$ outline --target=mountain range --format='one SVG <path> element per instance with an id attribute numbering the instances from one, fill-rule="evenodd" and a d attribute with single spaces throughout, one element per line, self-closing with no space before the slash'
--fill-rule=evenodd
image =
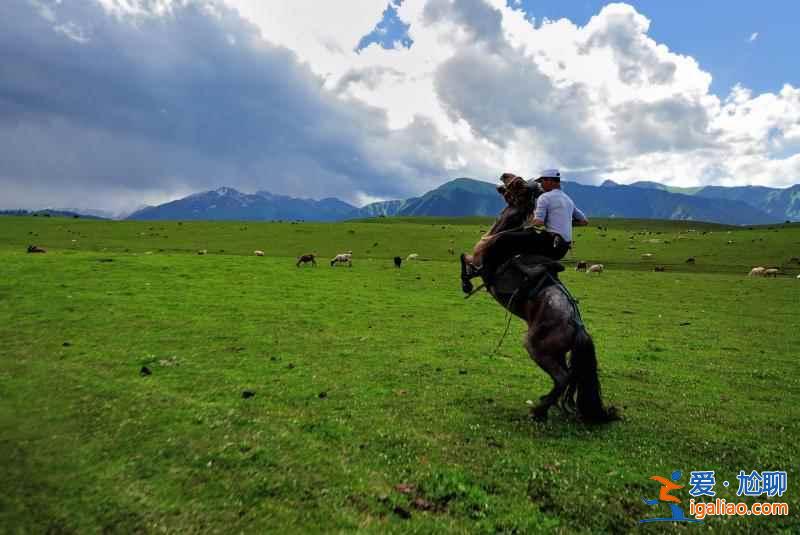
<path id="1" fill-rule="evenodd" d="M 200 193 L 156 206 L 147 207 L 130 214 L 127 219 L 144 220 L 291 220 L 327 221 L 388 216 L 494 216 L 504 207 L 504 201 L 495 189 L 496 184 L 468 178 L 456 178 L 419 197 L 377 202 L 359 208 L 333 197 L 319 200 L 297 198 L 260 191 L 250 194 L 228 187 Z M 608 180 L 598 187 L 565 181 L 561 186 L 589 217 L 695 220 L 738 225 L 775 223 L 789 220 L 800 221 L 800 184 L 783 189 L 755 186 L 733 187 L 710 186 L 695 188 L 677 188 L 646 181 L 623 185 Z"/>

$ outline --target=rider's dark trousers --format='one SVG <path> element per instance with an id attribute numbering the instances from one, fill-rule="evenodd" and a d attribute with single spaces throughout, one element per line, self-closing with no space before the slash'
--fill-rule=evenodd
<path id="1" fill-rule="evenodd" d="M 536 231 L 531 229 L 502 233 L 491 243 L 483 253 L 482 262 L 485 273 L 493 273 L 496 268 L 515 254 L 536 254 L 548 257 L 554 260 L 559 260 L 564 257 L 570 248 L 570 244 L 557 235 L 544 231 Z"/>

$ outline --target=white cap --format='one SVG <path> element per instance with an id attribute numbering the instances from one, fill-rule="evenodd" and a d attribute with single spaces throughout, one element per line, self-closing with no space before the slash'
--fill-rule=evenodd
<path id="1" fill-rule="evenodd" d="M 560 180 L 561 176 L 559 170 L 557 169 L 546 169 L 541 172 L 539 178 L 549 178 L 553 179 Z"/>

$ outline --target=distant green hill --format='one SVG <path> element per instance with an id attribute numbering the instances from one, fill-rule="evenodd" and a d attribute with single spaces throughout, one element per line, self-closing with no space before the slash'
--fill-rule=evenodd
<path id="1" fill-rule="evenodd" d="M 707 186 L 698 191 L 695 195 L 706 198 L 736 200 L 744 202 L 778 219 L 800 221 L 800 185 L 795 185 L 785 189 L 770 188 L 758 186 L 730 187 Z"/>
<path id="2" fill-rule="evenodd" d="M 703 189 L 703 187 L 678 187 L 665 185 L 657 182 L 647 181 L 639 181 L 628 184 L 630 186 L 644 188 L 655 189 L 672 193 L 676 193 L 688 195 L 692 195 Z"/>
<path id="3" fill-rule="evenodd" d="M 462 177 L 447 182 L 419 197 L 377 202 L 358 208 L 335 198 L 319 200 L 294 198 L 261 191 L 251 194 L 243 193 L 229 187 L 196 194 L 157 206 L 145 208 L 134 213 L 128 219 L 151 220 L 290 220 L 324 221 L 397 216 L 435 216 L 442 217 L 481 216 L 494 217 L 505 205 L 494 183 Z M 800 185 L 782 190 L 762 187 L 730 188 L 714 187 L 692 188 L 675 188 L 645 181 L 623 186 L 608 180 L 598 187 L 564 181 L 564 188 L 590 217 L 661 219 L 704 221 L 739 225 L 772 223 L 787 220 L 800 220 Z"/>
<path id="4" fill-rule="evenodd" d="M 242 193 L 231 187 L 221 187 L 216 190 L 199 193 L 160 205 L 148 207 L 137 211 L 126 218 L 134 220 L 306 220 L 328 221 L 345 219 L 352 215 L 357 208 L 336 198 L 328 198 L 320 200 L 294 198 L 261 191 L 251 194 Z"/>
<path id="5" fill-rule="evenodd" d="M 738 225 L 751 224 L 763 224 L 777 222 L 781 220 L 741 201 L 703 197 L 670 192 L 650 187 L 626 186 L 606 182 L 602 187 L 587 186 L 576 183 L 565 183 L 563 188 L 587 214 L 609 217 L 704 221 Z"/>
<path id="6" fill-rule="evenodd" d="M 710 199 L 720 199 L 736 201 L 740 201 L 770 216 L 776 220 L 783 220 L 800 221 L 800 185 L 796 185 L 783 189 L 760 186 L 727 187 L 717 186 L 712 186 L 685 188 L 667 186 L 656 182 L 639 181 L 630 184 L 630 186 L 646 189 L 652 189 L 695 196 Z M 616 184 L 607 180 L 607 185 Z"/>
<path id="7" fill-rule="evenodd" d="M 402 206 L 396 215 L 409 216 L 494 216 L 503 209 L 505 203 L 492 184 L 467 178 L 459 178 L 444 184 L 420 197 L 408 201 Z"/>

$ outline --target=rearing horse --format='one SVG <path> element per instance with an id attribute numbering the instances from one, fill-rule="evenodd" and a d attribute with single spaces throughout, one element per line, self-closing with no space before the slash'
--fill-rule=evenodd
<path id="1" fill-rule="evenodd" d="M 524 340 L 524 346 L 530 356 L 553 379 L 553 387 L 530 412 L 535 420 L 545 420 L 550 407 L 558 402 L 566 411 L 575 411 L 581 420 L 591 423 L 601 423 L 619 419 L 613 407 L 604 407 L 601 396 L 594 343 L 581 319 L 577 304 L 556 275 L 564 266 L 543 256 L 522 255 L 503 264 L 493 273 L 480 275 L 487 290 L 503 307 L 526 322 L 528 327 Z M 531 202 L 526 204 L 524 195 L 509 195 L 509 189 L 518 191 L 521 186 L 530 187 L 521 179 L 517 180 L 507 180 L 505 189 L 498 188 L 510 204 L 501 213 L 491 230 L 478 243 L 472 256 L 462 255 L 462 281 L 470 277 L 472 259 L 478 257 L 487 243 L 498 233 L 519 228 L 533 209 L 540 190 L 529 190 Z M 532 292 L 529 277 L 536 277 L 539 290 Z"/>

